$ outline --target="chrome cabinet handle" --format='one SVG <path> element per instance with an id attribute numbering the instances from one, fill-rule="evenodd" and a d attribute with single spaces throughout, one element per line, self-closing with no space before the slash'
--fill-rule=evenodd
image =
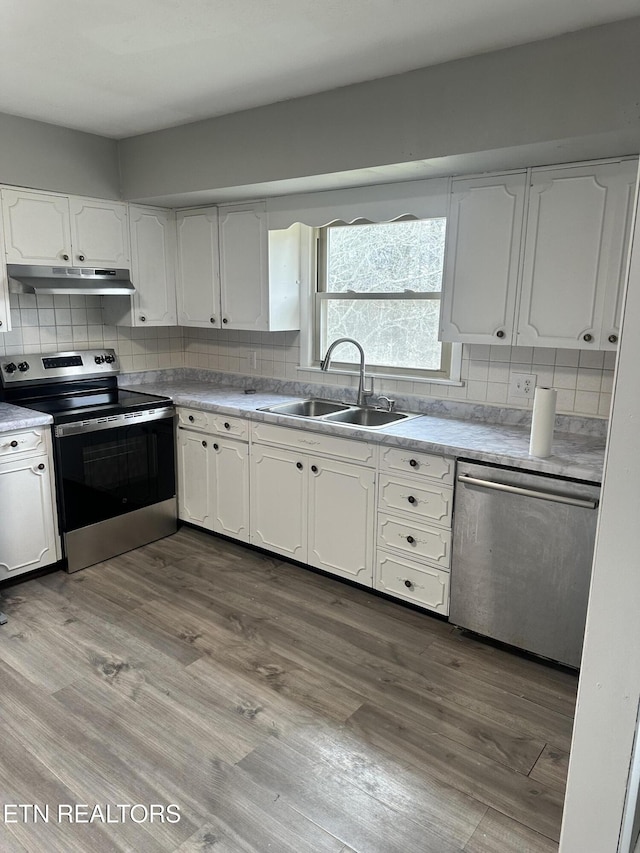
<path id="1" fill-rule="evenodd" d="M 599 504 L 599 500 L 595 499 L 590 499 L 574 498 L 569 496 L 556 494 L 514 486 L 498 482 L 489 481 L 467 475 L 460 475 L 456 478 L 458 482 L 466 485 L 472 485 L 493 490 L 505 492 L 538 499 L 590 509 L 596 509 Z"/>

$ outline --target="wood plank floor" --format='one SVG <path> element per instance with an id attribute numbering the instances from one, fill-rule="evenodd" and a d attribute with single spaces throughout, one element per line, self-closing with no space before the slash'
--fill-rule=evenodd
<path id="1" fill-rule="evenodd" d="M 187 527 L 174 536 L 75 574 L 57 572 L 0 590 L 0 607 L 10 618 L 0 630 L 0 802 L 50 806 L 50 820 L 0 820 L 0 851 L 96 851 L 257 853 L 548 853 L 557 850 L 576 690 L 576 677 L 469 638 L 440 620 L 315 573 Z M 56 820 L 58 804 L 179 805 L 180 822 L 144 819 L 144 810 L 136 811 L 139 821 L 76 823 Z"/>

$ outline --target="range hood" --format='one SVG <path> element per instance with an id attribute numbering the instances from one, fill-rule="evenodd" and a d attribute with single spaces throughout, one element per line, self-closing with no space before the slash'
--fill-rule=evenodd
<path id="1" fill-rule="evenodd" d="M 136 291 L 130 279 L 130 271 L 126 269 L 83 267 L 47 266 L 14 264 L 8 264 L 9 290 L 14 293 L 35 294 L 122 295 L 131 294 Z"/>

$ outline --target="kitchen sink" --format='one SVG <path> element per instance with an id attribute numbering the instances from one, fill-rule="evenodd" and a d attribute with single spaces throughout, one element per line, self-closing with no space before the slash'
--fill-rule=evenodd
<path id="1" fill-rule="evenodd" d="M 317 399 L 307 399 L 305 400 L 292 402 L 266 407 L 261 410 L 273 413 L 312 418 L 323 417 L 332 413 L 340 413 L 351 409 L 348 405 Z"/>
<path id="2" fill-rule="evenodd" d="M 367 408 L 352 408 L 348 410 L 328 415 L 325 420 L 335 423 L 340 423 L 367 428 L 376 428 L 395 423 L 409 418 L 416 417 L 417 415 Z"/>

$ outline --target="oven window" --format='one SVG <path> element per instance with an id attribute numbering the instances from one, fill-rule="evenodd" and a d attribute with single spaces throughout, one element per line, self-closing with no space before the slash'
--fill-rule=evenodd
<path id="1" fill-rule="evenodd" d="M 173 423 L 171 418 L 142 424 L 61 437 L 57 441 L 58 480 L 60 487 L 59 499 L 63 531 L 67 532 L 171 498 L 175 495 Z"/>

